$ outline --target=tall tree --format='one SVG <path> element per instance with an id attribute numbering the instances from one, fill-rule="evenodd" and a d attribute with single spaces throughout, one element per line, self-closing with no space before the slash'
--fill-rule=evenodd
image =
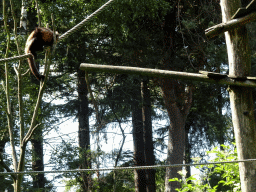
<path id="1" fill-rule="evenodd" d="M 143 79 L 141 83 L 142 106 L 142 112 L 143 128 L 144 144 L 145 164 L 146 166 L 155 165 L 155 159 L 153 142 L 152 131 L 152 123 L 151 102 L 149 84 L 149 80 L 147 79 Z M 146 179 L 146 188 L 147 192 L 153 192 L 156 190 L 155 181 L 155 170 L 153 169 L 147 169 L 146 171 L 145 169 Z"/>
<path id="2" fill-rule="evenodd" d="M 142 111 L 141 94 L 140 89 L 139 82 L 136 78 L 134 81 L 134 91 L 132 95 L 132 102 L 131 106 L 132 112 L 133 135 L 134 151 L 134 162 L 135 166 L 144 166 L 145 164 L 145 157 L 144 148 L 145 150 L 144 141 L 143 126 Z M 143 169 L 136 169 L 138 170 L 134 170 L 135 187 L 135 191 L 138 192 L 146 192 L 146 179 L 145 170 Z"/>
<path id="3" fill-rule="evenodd" d="M 166 79 L 161 82 L 163 93 L 164 100 L 166 104 L 166 106 L 170 120 L 168 144 L 167 159 L 166 164 L 182 164 L 184 159 L 185 147 L 185 121 L 191 106 L 192 98 L 192 93 L 190 89 L 186 92 L 185 88 L 176 81 Z M 169 182 L 169 179 L 176 177 L 177 178 L 181 177 L 178 172 L 181 171 L 181 167 L 176 167 L 172 168 L 166 168 L 165 189 L 166 192 L 172 191 L 180 187 L 180 183 L 176 182 Z M 178 94 L 185 93 L 185 97 Z M 183 103 L 180 103 L 180 99 L 181 101 Z"/>
<path id="4" fill-rule="evenodd" d="M 44 161 L 43 144 L 42 129 L 41 127 L 37 129 L 35 133 L 31 139 L 32 151 L 32 170 L 35 171 L 44 171 Z M 33 181 L 33 186 L 34 190 L 39 189 L 44 189 L 46 180 L 44 176 L 44 174 L 35 174 L 37 175 L 32 175 Z"/>
<path id="5" fill-rule="evenodd" d="M 160 84 L 163 94 L 164 101 L 166 106 L 170 121 L 169 133 L 167 155 L 167 164 L 182 164 L 184 159 L 185 147 L 185 122 L 191 106 L 192 100 L 192 89 L 188 85 L 184 84 L 177 80 L 167 79 L 161 79 Z M 177 24 L 176 15 L 179 8 L 176 3 L 179 1 L 175 1 L 172 5 L 172 7 L 165 16 L 165 22 L 163 27 L 164 35 L 163 54 L 163 63 L 162 68 L 167 70 L 174 69 L 181 69 L 181 66 L 175 67 L 177 60 L 176 51 L 175 47 L 180 43 L 177 40 L 176 26 Z M 172 168 L 166 168 L 165 187 L 165 192 L 175 191 L 176 188 L 180 188 L 180 182 L 169 182 L 169 179 L 176 177 L 177 178 L 181 178 L 178 172 L 181 171 L 181 167 L 176 167 Z"/>
<path id="6" fill-rule="evenodd" d="M 85 75 L 84 71 L 78 70 L 78 118 L 79 128 L 78 133 L 80 152 L 80 168 L 83 169 L 87 169 L 91 168 L 90 143 L 89 118 L 88 98 L 87 97 L 88 92 L 86 83 L 85 79 Z M 91 175 L 85 172 L 81 173 L 82 180 L 81 185 L 82 191 L 86 192 L 87 191 L 91 191 L 92 184 Z"/>

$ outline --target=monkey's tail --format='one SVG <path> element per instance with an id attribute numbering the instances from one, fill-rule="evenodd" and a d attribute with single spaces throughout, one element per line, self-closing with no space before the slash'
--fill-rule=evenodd
<path id="1" fill-rule="evenodd" d="M 28 57 L 28 61 L 30 69 L 34 76 L 40 81 L 42 80 L 43 81 L 45 77 L 45 76 L 40 74 L 36 66 L 35 62 L 34 57 L 30 57 L 29 59 Z"/>

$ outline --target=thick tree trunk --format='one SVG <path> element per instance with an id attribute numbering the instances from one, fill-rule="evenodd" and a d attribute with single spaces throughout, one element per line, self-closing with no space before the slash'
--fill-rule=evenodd
<path id="1" fill-rule="evenodd" d="M 144 146 L 143 126 L 141 102 L 141 96 L 140 87 L 138 84 L 134 89 L 132 103 L 132 113 L 133 133 L 134 153 L 134 166 L 143 166 L 145 165 Z M 134 171 L 135 183 L 135 191 L 138 192 L 146 192 L 146 183 L 145 170 L 141 169 L 139 169 Z"/>
<path id="2" fill-rule="evenodd" d="M 230 98 L 232 114 L 232 118 L 234 129 L 239 161 L 241 159 L 256 159 L 256 131 L 254 115 L 253 108 L 252 91 L 250 88 L 230 86 Z M 251 65 L 251 59 L 249 47 L 248 42 L 248 37 L 246 27 L 240 27 L 225 33 L 228 54 L 229 62 L 229 71 L 230 75 L 242 77 L 250 75 Z M 256 162 L 247 162 L 245 163 L 239 163 L 240 176 L 241 186 L 243 192 L 249 192 L 256 191 Z M 241 5 L 240 0 L 221 0 L 222 16 L 224 22 L 228 21 Z"/>
<path id="3" fill-rule="evenodd" d="M 149 82 L 147 78 L 147 80 L 142 81 L 141 85 L 142 101 L 142 112 L 143 124 L 144 138 L 144 142 L 145 164 L 149 166 L 150 165 L 154 165 L 155 163 L 154 149 L 152 137 L 152 130 L 151 111 L 150 91 L 148 85 Z M 146 188 L 147 192 L 153 192 L 156 190 L 155 183 L 155 170 L 153 169 L 147 169 L 146 171 L 145 169 L 146 179 Z"/>
<path id="4" fill-rule="evenodd" d="M 170 120 L 169 136 L 168 141 L 167 161 L 166 164 L 182 164 L 184 160 L 185 144 L 185 121 L 191 106 L 192 98 L 192 93 L 189 87 L 186 89 L 182 84 L 175 80 L 167 79 L 162 79 L 161 83 L 162 93 L 163 91 L 163 96 Z M 169 179 L 173 178 L 177 178 L 181 179 L 181 175 L 178 172 L 182 170 L 182 167 L 175 167 L 166 169 L 165 184 L 165 192 L 174 192 L 176 188 L 180 188 L 181 186 L 179 182 L 169 182 Z"/>
<path id="5" fill-rule="evenodd" d="M 43 151 L 43 145 L 42 130 L 39 128 L 38 128 L 33 136 L 31 140 L 32 148 L 32 170 L 35 171 L 44 171 L 44 165 L 43 156 L 44 158 Z M 33 181 L 33 187 L 35 190 L 38 189 L 44 189 L 45 183 L 45 179 L 44 174 L 39 174 L 35 175 L 32 175 Z"/>
<path id="6" fill-rule="evenodd" d="M 79 129 L 78 133 L 79 143 L 79 147 L 81 148 L 80 155 L 81 161 L 80 168 L 83 169 L 87 169 L 91 168 L 90 155 L 90 140 L 89 123 L 88 100 L 87 96 L 88 92 L 86 83 L 85 79 L 85 75 L 84 71 L 79 70 L 78 73 L 78 99 L 79 103 L 78 110 L 78 117 Z M 91 179 L 91 175 L 88 173 L 83 172 L 82 174 L 81 172 L 82 181 L 81 183 L 82 187 L 82 191 L 86 192 L 91 191 L 92 180 Z"/>
<path id="7" fill-rule="evenodd" d="M 166 164 L 182 164 L 184 160 L 185 146 L 185 121 L 191 106 L 192 98 L 192 94 L 190 88 L 186 86 L 179 81 L 165 78 L 162 78 L 159 83 L 161 87 L 165 104 L 168 114 L 170 120 L 169 135 L 168 140 L 167 159 Z M 162 68 L 166 70 L 170 70 L 171 69 L 180 70 L 178 65 L 174 62 L 176 57 L 175 48 L 179 41 L 176 42 L 177 12 L 177 6 L 175 1 L 172 1 L 173 5 L 172 9 L 170 9 L 168 14 L 166 14 L 165 19 L 165 23 L 163 29 L 164 34 L 163 53 L 164 51 Z M 180 188 L 181 186 L 179 182 L 169 182 L 169 179 L 173 178 L 177 178 L 181 179 L 181 176 L 178 172 L 182 170 L 182 167 L 176 168 L 166 168 L 165 185 L 165 192 L 174 192 L 176 188 Z"/>

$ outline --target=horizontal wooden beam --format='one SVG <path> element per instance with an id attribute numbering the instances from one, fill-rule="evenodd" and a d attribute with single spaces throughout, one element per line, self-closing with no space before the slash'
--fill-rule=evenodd
<path id="1" fill-rule="evenodd" d="M 246 24 L 255 20 L 256 20 L 256 12 L 253 12 L 243 17 L 235 19 L 233 19 L 225 23 L 222 23 L 209 28 L 205 30 L 205 34 L 208 38 L 212 38 L 213 37 L 221 34 L 225 32 L 226 31 L 239 27 L 240 27 Z"/>
<path id="2" fill-rule="evenodd" d="M 92 64 L 82 63 L 80 66 L 80 70 L 99 72 L 115 73 L 124 74 L 133 74 L 146 76 L 153 77 L 168 78 L 185 80 L 192 81 L 196 81 L 212 83 L 223 85 L 243 86 L 248 87 L 256 87 L 256 81 L 254 80 L 250 80 L 242 78 L 238 78 L 226 76 L 222 78 L 212 76 L 212 72 L 210 76 L 206 73 L 202 74 L 196 73 L 192 73 L 173 71 L 155 69 L 143 68 L 134 67 L 120 66 L 104 65 Z"/>

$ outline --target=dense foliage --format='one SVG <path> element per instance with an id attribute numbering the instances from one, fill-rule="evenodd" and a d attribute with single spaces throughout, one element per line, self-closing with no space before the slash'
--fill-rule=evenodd
<path id="1" fill-rule="evenodd" d="M 239 174 L 239 167 L 237 163 L 227 163 L 223 164 L 213 164 L 206 167 L 202 166 L 197 166 L 197 168 L 201 168 L 202 171 L 198 181 L 195 174 L 185 179 L 185 181 L 179 180 L 176 178 L 169 181 L 178 181 L 182 183 L 182 188 L 176 190 L 182 192 L 191 191 L 195 191 L 199 192 L 204 191 L 214 192 L 219 191 L 236 192 L 240 192 L 241 190 Z M 234 145 L 221 145 L 222 149 L 216 147 L 206 153 L 213 155 L 213 159 L 208 162 L 212 162 L 233 161 L 237 160 L 237 151 Z"/>

